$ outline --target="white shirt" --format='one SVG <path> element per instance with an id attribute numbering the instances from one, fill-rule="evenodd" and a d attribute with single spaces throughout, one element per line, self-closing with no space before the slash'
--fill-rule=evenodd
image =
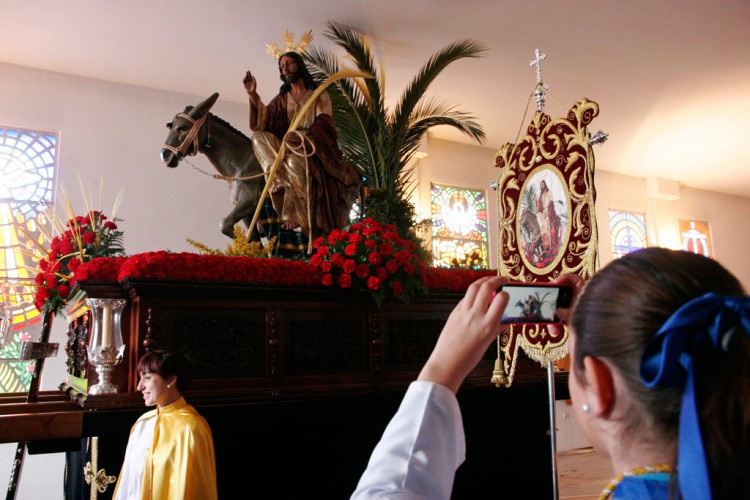
<path id="1" fill-rule="evenodd" d="M 141 500 L 141 495 L 143 471 L 148 453 L 153 441 L 155 426 L 157 418 L 149 418 L 137 422 L 131 432 L 127 446 L 120 479 L 116 500 Z"/>
<path id="2" fill-rule="evenodd" d="M 390 422 L 372 454 L 367 467 L 351 497 L 352 500 L 376 499 L 450 499 L 456 470 L 465 459 L 465 440 L 461 413 L 455 396 L 447 387 L 431 382 L 416 381 L 411 383 L 397 412 Z"/>

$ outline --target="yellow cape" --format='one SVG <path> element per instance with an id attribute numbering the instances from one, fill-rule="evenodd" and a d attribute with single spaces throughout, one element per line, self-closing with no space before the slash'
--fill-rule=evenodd
<path id="1" fill-rule="evenodd" d="M 181 396 L 176 402 L 158 410 L 152 410 L 141 416 L 133 427 L 148 419 L 157 418 L 153 439 L 144 467 L 141 495 L 142 500 L 163 499 L 191 499 L 212 500 L 217 499 L 216 467 L 213 441 L 210 428 L 206 420 Z"/>

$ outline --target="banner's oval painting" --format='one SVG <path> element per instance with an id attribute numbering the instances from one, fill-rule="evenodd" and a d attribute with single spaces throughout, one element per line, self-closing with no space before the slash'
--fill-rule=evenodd
<path id="1" fill-rule="evenodd" d="M 521 191 L 519 212 L 516 227 L 518 232 L 517 239 L 520 245 L 522 258 L 530 270 L 536 269 L 540 271 L 556 266 L 563 254 L 568 240 L 570 219 L 569 195 L 563 180 L 557 168 L 536 168 L 526 180 Z"/>

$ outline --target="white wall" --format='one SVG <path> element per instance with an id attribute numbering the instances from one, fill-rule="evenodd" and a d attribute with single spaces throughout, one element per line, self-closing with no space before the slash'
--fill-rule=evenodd
<path id="1" fill-rule="evenodd" d="M 130 254 L 156 250 L 189 251 L 194 249 L 184 240 L 191 238 L 216 248 L 223 248 L 229 241 L 219 232 L 219 220 L 231 209 L 226 183 L 211 178 L 184 164 L 173 170 L 164 167 L 159 157 L 160 147 L 168 131 L 164 124 L 187 105 L 194 105 L 215 91 L 206 87 L 204 95 L 192 96 L 87 79 L 0 63 L 0 124 L 61 132 L 59 184 L 65 185 L 76 210 L 84 210 L 75 176 L 79 173 L 88 185 L 88 192 L 98 192 L 100 176 L 104 174 L 105 190 L 101 209 L 109 214 L 117 192 L 124 186 L 125 196 L 117 215 L 125 220 L 120 225 L 125 233 L 125 247 Z M 717 258 L 738 276 L 746 287 L 750 287 L 750 263 L 745 255 L 744 244 L 750 240 L 750 226 L 744 220 L 750 212 L 750 200 L 683 187 L 679 201 L 654 203 L 646 195 L 645 180 L 605 173 L 606 165 L 599 165 L 595 183 L 598 193 L 597 216 L 600 232 L 602 263 L 609 262 L 610 251 L 606 220 L 607 208 L 614 208 L 645 212 L 650 219 L 656 215 L 660 225 L 677 224 L 677 218 L 693 218 L 710 221 Z M 481 190 L 487 193 L 490 221 L 495 224 L 497 203 L 488 183 L 499 175 L 493 164 L 495 150 L 429 138 L 427 145 L 428 156 L 420 161 L 418 197 L 421 216 L 429 217 L 429 181 Z M 27 456 L 18 497 L 24 499 L 62 499 L 64 458 L 62 454 Z M 222 102 L 221 98 L 212 111 L 248 134 L 246 106 Z M 47 361 L 42 382 L 42 390 L 55 390 L 65 378 L 64 358 L 62 354 Z M 15 445 L 0 445 L 0 479 L 10 475 L 10 462 Z M 51 341 L 64 344 L 65 329 L 63 321 L 55 321 Z M 203 155 L 190 160 L 205 172 L 214 172 Z M 491 231 L 491 264 L 496 267 L 497 235 Z M 654 232 L 651 244 L 658 243 Z"/>
<path id="2" fill-rule="evenodd" d="M 492 229 L 496 223 L 497 203 L 495 192 L 490 189 L 490 181 L 498 179 L 500 171 L 494 167 L 494 150 L 487 148 L 436 139 L 429 137 L 423 143 L 422 151 L 428 155 L 419 161 L 417 198 L 414 202 L 418 215 L 417 219 L 431 218 L 430 182 L 469 189 L 484 192 L 487 199 L 487 208 L 490 225 L 488 229 L 490 240 L 490 267 L 497 268 L 497 234 Z"/>
<path id="3" fill-rule="evenodd" d="M 679 219 L 691 219 L 709 221 L 715 258 L 738 277 L 746 289 L 750 289 L 750 262 L 747 258 L 746 246 L 750 239 L 750 226 L 746 222 L 750 209 L 750 199 L 681 186 L 678 201 L 659 200 L 647 197 L 646 179 L 614 174 L 600 170 L 596 175 L 595 182 L 598 196 L 596 206 L 600 240 L 600 251 L 602 266 L 611 260 L 611 245 L 607 228 L 607 210 L 612 209 L 646 213 L 649 245 L 673 247 L 678 241 Z"/>

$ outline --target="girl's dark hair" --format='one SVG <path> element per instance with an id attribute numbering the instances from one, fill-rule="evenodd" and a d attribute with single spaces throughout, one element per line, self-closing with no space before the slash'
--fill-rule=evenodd
<path id="1" fill-rule="evenodd" d="M 628 254 L 606 266 L 590 280 L 575 307 L 571 322 L 576 338 L 574 364 L 579 375 L 584 372 L 583 359 L 588 356 L 605 359 L 617 370 L 627 386 L 631 407 L 622 413 L 627 436 L 659 436 L 667 443 L 677 443 L 683 389 L 664 387 L 646 388 L 640 379 L 640 361 L 646 346 L 669 317 L 684 304 L 709 292 L 727 296 L 744 296 L 745 292 L 737 279 L 716 261 L 693 253 L 657 248 L 650 248 Z M 702 371 L 696 375 L 696 404 L 699 410 L 702 435 L 714 498 L 750 498 L 750 341 L 746 334 L 733 334 L 727 354 L 706 350 L 701 361 Z"/>
<path id="2" fill-rule="evenodd" d="M 300 54 L 296 52 L 286 52 L 280 56 L 277 62 L 280 64 L 281 59 L 286 56 L 294 60 L 298 67 L 298 71 L 301 71 L 301 76 L 306 86 L 309 90 L 313 90 L 318 87 L 318 83 L 316 83 L 309 71 L 304 60 Z M 280 78 L 283 82 L 279 93 L 282 94 L 291 90 L 291 86 L 285 79 L 280 66 L 279 67 Z"/>
<path id="3" fill-rule="evenodd" d="M 176 376 L 176 386 L 181 393 L 189 382 L 190 362 L 185 356 L 178 352 L 162 349 L 158 349 L 146 353 L 140 358 L 137 368 L 140 375 L 147 373 L 155 373 L 164 378 L 168 378 L 172 376 Z"/>

